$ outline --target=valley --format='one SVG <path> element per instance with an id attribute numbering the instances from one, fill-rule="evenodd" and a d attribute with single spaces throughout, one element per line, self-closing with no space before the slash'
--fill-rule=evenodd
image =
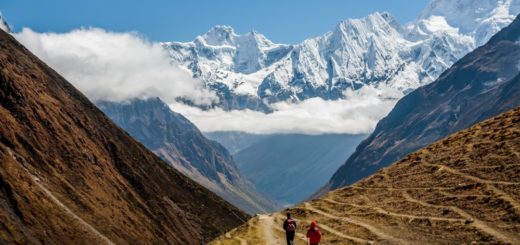
<path id="1" fill-rule="evenodd" d="M 354 151 L 356 147 L 367 135 L 358 135 L 338 134 L 316 135 L 288 134 L 286 135 L 272 135 L 255 143 L 233 155 L 239 169 L 256 187 L 260 191 L 264 193 L 283 205 L 287 206 L 294 205 L 308 198 L 314 191 L 318 189 L 331 178 L 334 173 Z"/>
<path id="2" fill-rule="evenodd" d="M 191 2 L 167 1 L 157 5 L 131 0 L 126 4 L 100 3 L 65 4 L 58 2 L 0 3 L 0 10 L 15 16 L 8 20 L 0 11 L 0 244 L 98 244 L 267 245 L 286 244 L 285 229 L 293 230 L 293 223 L 283 224 L 289 213 L 296 221 L 295 244 L 308 244 L 307 230 L 317 225 L 322 234 L 320 244 L 520 244 L 520 0 L 396 0 L 389 2 L 324 3 L 295 1 L 231 1 Z"/>
<path id="3" fill-rule="evenodd" d="M 517 108 L 436 142 L 407 156 L 394 164 L 353 185 L 333 191 L 319 198 L 271 215 L 256 216 L 245 224 L 214 241 L 210 244 L 238 244 L 237 241 L 249 241 L 240 244 L 282 244 L 285 238 L 281 228 L 285 212 L 290 212 L 300 224 L 297 236 L 300 241 L 310 221 L 317 220 L 326 244 L 364 244 L 368 243 L 393 244 L 438 244 L 473 243 L 516 244 L 520 242 L 520 195 L 518 191 L 520 184 L 520 109 Z M 267 239 L 276 240 L 277 243 L 268 242 Z"/>

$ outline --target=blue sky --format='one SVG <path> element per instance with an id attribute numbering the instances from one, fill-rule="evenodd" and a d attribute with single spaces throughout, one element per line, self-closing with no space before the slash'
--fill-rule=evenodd
<path id="1" fill-rule="evenodd" d="M 188 41 L 205 32 L 214 25 L 220 24 L 232 26 L 237 33 L 244 33 L 254 29 L 262 33 L 274 42 L 287 43 L 297 43 L 304 39 L 322 34 L 331 29 L 342 19 L 363 17 L 370 13 L 377 11 L 388 11 L 401 23 L 405 23 L 416 18 L 429 0 L 266 0 L 259 1 L 245 0 L 198 0 L 169 0 L 144 1 L 130 0 L 94 0 L 82 1 L 60 0 L 1 0 L 0 8 L 9 23 L 18 31 L 23 27 L 28 27 L 39 32 L 65 32 L 81 27 L 99 27 L 112 31 L 137 31 L 152 41 Z"/>

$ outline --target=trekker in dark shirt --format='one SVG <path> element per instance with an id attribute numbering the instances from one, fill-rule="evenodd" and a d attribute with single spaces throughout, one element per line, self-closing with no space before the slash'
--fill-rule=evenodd
<path id="1" fill-rule="evenodd" d="M 297 227 L 296 221 L 295 220 L 291 218 L 291 214 L 289 213 L 287 213 L 287 219 L 284 221 L 283 228 L 284 229 L 286 233 L 287 245 L 294 245 L 294 240 L 295 234 Z"/>

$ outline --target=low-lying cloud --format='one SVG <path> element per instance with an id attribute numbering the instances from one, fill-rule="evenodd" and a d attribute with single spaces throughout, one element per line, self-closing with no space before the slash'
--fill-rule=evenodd
<path id="1" fill-rule="evenodd" d="M 176 102 L 178 97 L 184 97 L 199 104 L 208 104 L 218 99 L 213 93 L 203 88 L 202 84 L 199 80 L 192 78 L 188 72 L 171 64 L 168 54 L 159 43 L 150 42 L 135 33 L 116 33 L 97 28 L 78 29 L 67 33 L 37 33 L 25 27 L 21 32 L 13 34 L 21 43 L 65 77 L 92 100 L 124 101 L 128 99 L 158 97 L 171 105 L 172 109 L 184 115 L 198 126 L 203 131 L 238 131 L 261 134 L 282 133 L 299 133 L 310 134 L 343 133 L 357 134 L 372 132 L 378 121 L 388 113 L 402 94 L 387 88 L 366 86 L 358 91 L 346 91 L 346 99 L 331 101 L 315 98 L 296 103 L 277 103 L 272 105 L 274 112 L 269 114 L 250 110 L 225 111 L 221 109 L 204 110 Z"/>
<path id="2" fill-rule="evenodd" d="M 381 88 L 377 89 L 367 86 L 357 91 L 348 91 L 344 100 L 324 100 L 320 98 L 312 98 L 299 103 L 287 103 L 283 102 L 272 105 L 275 111 L 269 114 L 250 110 L 243 110 L 225 111 L 221 109 L 215 109 L 207 111 L 177 103 L 169 105 L 173 110 L 182 114 L 197 125 L 203 131 L 209 132 L 216 131 L 239 131 L 260 134 L 285 133 L 321 134 L 334 133 L 346 133 L 351 134 L 370 133 L 375 127 L 378 121 L 391 110 L 401 95 L 400 92 L 383 89 L 386 98 L 381 95 Z M 394 96 L 388 98 L 389 94 Z"/>
<path id="3" fill-rule="evenodd" d="M 216 99 L 215 95 L 202 88 L 200 81 L 191 77 L 189 73 L 171 64 L 168 54 L 160 44 L 147 41 L 136 33 L 116 33 L 97 28 L 78 29 L 67 33 L 37 33 L 25 27 L 21 32 L 12 35 L 44 61 L 65 77 L 92 100 L 122 101 L 127 99 L 136 98 L 160 97 L 167 102 L 172 102 L 178 97 L 186 97 L 199 104 L 208 104 Z"/>

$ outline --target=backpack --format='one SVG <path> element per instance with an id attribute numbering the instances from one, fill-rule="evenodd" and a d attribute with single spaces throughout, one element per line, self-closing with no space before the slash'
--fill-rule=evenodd
<path id="1" fill-rule="evenodd" d="M 290 232 L 294 232 L 296 229 L 296 222 L 292 219 L 288 219 L 287 222 L 287 231 Z"/>

